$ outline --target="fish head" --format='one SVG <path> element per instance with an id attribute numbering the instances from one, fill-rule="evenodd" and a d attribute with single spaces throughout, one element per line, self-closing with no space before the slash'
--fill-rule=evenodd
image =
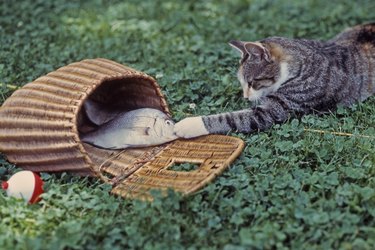
<path id="1" fill-rule="evenodd" d="M 169 141 L 170 140 L 178 139 L 174 132 L 174 127 L 175 123 L 170 118 L 166 117 L 157 117 L 155 121 L 154 128 L 155 132 L 157 135 L 158 136 L 164 138 Z"/>

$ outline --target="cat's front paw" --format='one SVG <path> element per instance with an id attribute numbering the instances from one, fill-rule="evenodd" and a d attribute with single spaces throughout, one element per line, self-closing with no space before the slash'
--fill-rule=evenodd
<path id="1" fill-rule="evenodd" d="M 174 132 L 178 137 L 187 138 L 191 138 L 203 135 L 209 134 L 209 132 L 208 131 L 204 125 L 202 118 L 198 116 L 199 117 L 192 117 L 186 118 L 175 124 L 174 131 Z"/>

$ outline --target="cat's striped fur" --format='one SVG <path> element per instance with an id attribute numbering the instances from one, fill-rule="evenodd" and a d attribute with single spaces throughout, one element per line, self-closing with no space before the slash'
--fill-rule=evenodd
<path id="1" fill-rule="evenodd" d="M 281 123 L 287 120 L 290 115 L 301 115 L 311 113 L 315 111 L 322 112 L 335 109 L 338 105 L 349 106 L 357 102 L 361 102 L 375 93 L 375 23 L 357 26 L 348 29 L 329 41 L 319 41 L 300 39 L 290 39 L 279 37 L 267 38 L 256 43 L 247 43 L 235 41 L 231 44 L 242 52 L 242 57 L 238 76 L 244 90 L 244 97 L 257 101 L 257 105 L 249 109 L 238 111 L 200 117 L 207 131 L 195 134 L 184 134 L 182 130 L 176 132 L 184 137 L 192 137 L 207 133 L 226 133 L 230 131 L 249 132 L 264 130 L 276 123 Z"/>

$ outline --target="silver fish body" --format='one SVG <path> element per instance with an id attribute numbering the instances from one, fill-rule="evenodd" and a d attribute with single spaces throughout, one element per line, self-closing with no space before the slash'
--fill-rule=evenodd
<path id="1" fill-rule="evenodd" d="M 177 139 L 177 137 L 174 133 L 174 123 L 166 114 L 159 110 L 148 108 L 143 108 L 131 111 L 119 113 L 116 117 L 100 126 L 94 131 L 81 136 L 82 141 L 96 146 L 101 148 L 110 149 L 122 149 L 132 147 L 143 147 L 162 144 Z"/>

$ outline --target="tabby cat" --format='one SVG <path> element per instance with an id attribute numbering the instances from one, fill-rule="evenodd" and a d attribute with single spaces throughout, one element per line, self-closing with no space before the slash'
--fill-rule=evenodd
<path id="1" fill-rule="evenodd" d="M 256 42 L 231 41 L 230 45 L 242 53 L 238 74 L 238 78 L 243 88 L 243 96 L 251 101 L 255 101 L 256 105 L 249 109 L 213 115 L 186 118 L 175 125 L 175 133 L 181 137 L 188 138 L 215 133 L 225 134 L 231 131 L 235 131 L 248 133 L 268 129 L 274 124 L 284 122 L 292 115 L 302 115 L 316 112 L 323 112 L 335 109 L 338 105 L 347 106 L 363 101 L 375 93 L 375 23 L 351 27 L 330 40 L 323 41 L 300 39 L 291 39 L 280 37 L 272 37 Z"/>

